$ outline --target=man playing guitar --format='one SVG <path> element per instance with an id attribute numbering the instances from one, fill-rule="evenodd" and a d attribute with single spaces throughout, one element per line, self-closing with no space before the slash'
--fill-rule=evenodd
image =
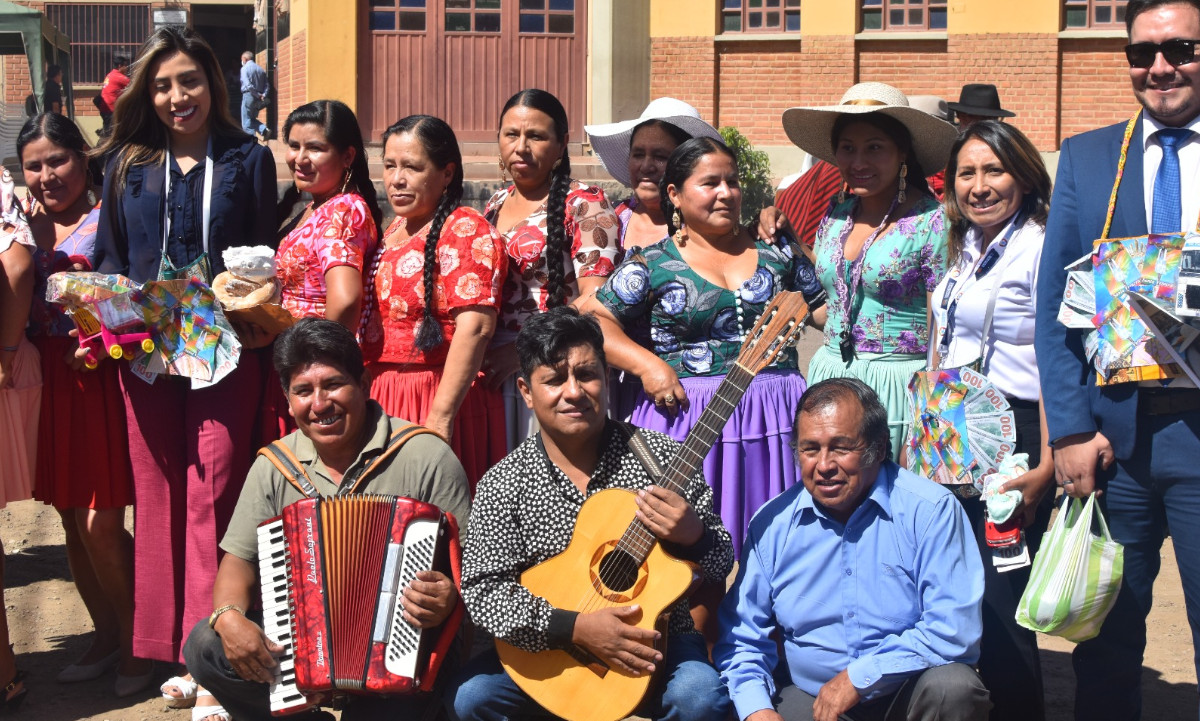
<path id="1" fill-rule="evenodd" d="M 730 536 L 712 507 L 712 493 L 699 471 L 692 476 L 683 496 L 656 485 L 629 446 L 630 427 L 607 418 L 608 372 L 599 323 L 569 307 L 558 307 L 529 319 L 515 342 L 522 366 L 517 386 L 542 428 L 489 471 L 479 483 L 464 547 L 462 594 L 473 622 L 503 642 L 535 654 L 554 648 L 595 660 L 610 672 L 639 677 L 659 671 L 665 686 L 647 696 L 638 714 L 693 720 L 726 718 L 731 705 L 690 615 L 686 597 L 671 607 L 665 653 L 655 648 L 659 633 L 632 625 L 642 613 L 637 605 L 578 612 L 555 607 L 520 584 L 520 573 L 566 550 L 583 502 L 601 490 L 619 488 L 637 492 L 637 518 L 672 556 L 698 564 L 705 577 L 724 582 L 734 562 Z M 499 719 L 549 714 L 519 688 L 506 672 L 493 649 L 473 659 L 447 687 L 447 710 L 456 719 Z M 642 432 L 659 464 L 666 465 L 680 445 L 663 434 Z"/>

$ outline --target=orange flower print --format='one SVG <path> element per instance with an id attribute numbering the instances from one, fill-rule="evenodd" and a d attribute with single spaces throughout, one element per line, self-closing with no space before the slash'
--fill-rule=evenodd
<path id="1" fill-rule="evenodd" d="M 395 297 L 390 300 L 389 307 L 389 319 L 393 321 L 399 321 L 403 319 L 407 316 L 408 306 L 406 302 L 403 298 Z"/>
<path id="2" fill-rule="evenodd" d="M 379 291 L 380 297 L 387 297 L 391 295 L 391 290 L 394 267 L 392 263 L 383 261 L 378 268 L 377 273 Z"/>
<path id="3" fill-rule="evenodd" d="M 494 239 L 489 235 L 484 235 L 474 239 L 471 246 L 471 258 L 475 263 L 480 264 L 488 268 L 493 268 L 496 251 Z"/>
<path id="4" fill-rule="evenodd" d="M 462 238 L 469 237 L 475 233 L 478 225 L 475 219 L 470 217 L 462 217 L 455 221 L 451 229 L 451 233 L 457 237 Z"/>
<path id="5" fill-rule="evenodd" d="M 483 284 L 479 276 L 475 273 L 467 273 L 459 278 L 456 285 L 455 292 L 458 297 L 464 300 L 475 300 L 481 293 Z"/>
<path id="6" fill-rule="evenodd" d="M 438 259 L 440 266 L 440 272 L 442 276 L 449 276 L 459 266 L 458 249 L 451 247 L 442 247 L 437 250 Z"/>
<path id="7" fill-rule="evenodd" d="M 410 250 L 401 257 L 398 262 L 396 268 L 396 276 L 403 278 L 410 278 L 422 272 L 424 264 L 423 253 L 416 250 Z"/>

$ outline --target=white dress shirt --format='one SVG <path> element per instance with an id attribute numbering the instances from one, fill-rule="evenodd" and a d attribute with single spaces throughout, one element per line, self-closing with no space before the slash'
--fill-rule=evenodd
<path id="1" fill-rule="evenodd" d="M 1196 229 L 1200 213 L 1200 115 L 1186 126 L 1194 132 L 1190 138 L 1178 146 L 1182 200 L 1181 208 L 1184 227 L 1177 230 L 1186 231 Z M 1143 145 L 1144 149 L 1143 172 L 1144 197 L 1147 229 L 1152 228 L 1153 198 L 1154 184 L 1163 153 L 1161 143 L 1154 133 L 1166 127 L 1148 114 L 1143 112 Z"/>
<path id="2" fill-rule="evenodd" d="M 973 225 L 965 235 L 963 252 L 955 267 L 942 278 L 932 294 L 932 308 L 936 329 L 930 343 L 931 352 L 937 346 L 946 325 L 949 304 L 958 295 L 954 333 L 942 365 L 943 369 L 970 364 L 980 356 L 981 336 L 987 307 L 996 283 L 1001 283 L 997 298 L 987 345 L 986 375 L 1005 396 L 1036 402 L 1040 397 L 1038 368 L 1034 348 L 1037 276 L 1045 228 L 1028 219 L 1011 237 L 1005 251 L 990 272 L 977 280 L 972 270 L 986 249 L 982 247 L 982 233 Z M 948 298 L 947 288 L 955 268 L 959 269 L 957 284 Z M 988 246 L 998 244 L 1009 230 L 1007 224 Z"/>

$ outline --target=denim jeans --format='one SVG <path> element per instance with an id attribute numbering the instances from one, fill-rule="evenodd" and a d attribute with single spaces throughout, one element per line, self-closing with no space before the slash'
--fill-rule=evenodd
<path id="1" fill-rule="evenodd" d="M 1075 717 L 1081 721 L 1132 721 L 1141 717 L 1142 664 L 1146 642 L 1146 618 L 1151 608 L 1153 584 L 1161 566 L 1160 550 L 1168 528 L 1172 538 L 1183 589 L 1194 649 L 1200 649 L 1200 519 L 1200 473 L 1197 462 L 1200 457 L 1200 411 L 1165 415 L 1139 415 L 1133 458 L 1118 461 L 1106 472 L 1098 472 L 1098 486 L 1106 491 L 1097 498 L 1114 539 L 1124 546 L 1124 575 L 1118 598 L 1096 638 L 1078 644 L 1072 656 L 1076 676 Z"/>
<path id="2" fill-rule="evenodd" d="M 715 669 L 709 662 L 703 639 L 698 633 L 670 637 L 664 661 L 665 687 L 660 699 L 647 697 L 637 714 L 667 721 L 721 721 L 727 718 L 732 707 L 725 689 Z M 447 688 L 445 698 L 448 714 L 457 721 L 500 721 L 517 717 L 553 717 L 517 687 L 501 666 L 496 651 L 490 650 L 478 656 L 467 664 Z"/>
<path id="3" fill-rule="evenodd" d="M 258 113 L 261 111 L 252 107 L 255 100 L 252 93 L 247 92 L 243 92 L 241 106 L 241 122 L 243 130 L 250 135 L 264 135 L 267 130 L 267 126 L 258 120 Z"/>

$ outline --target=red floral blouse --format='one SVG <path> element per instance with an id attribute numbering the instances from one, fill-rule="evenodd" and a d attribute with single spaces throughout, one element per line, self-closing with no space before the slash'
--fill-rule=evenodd
<path id="1" fill-rule="evenodd" d="M 318 207 L 306 221 L 291 232 L 279 244 L 276 255 L 276 274 L 281 286 L 282 306 L 295 317 L 325 317 L 327 292 L 324 275 L 329 269 L 339 266 L 351 266 L 362 272 L 366 258 L 373 256 L 377 243 L 377 229 L 365 200 L 357 194 L 348 193 L 333 197 Z"/>
<path id="2" fill-rule="evenodd" d="M 564 281 L 570 289 L 568 298 L 573 298 L 578 292 L 577 279 L 590 276 L 607 277 L 612 273 L 621 254 L 619 239 L 620 223 L 603 191 L 599 187 L 587 186 L 573 179 L 566 200 L 565 229 L 571 241 L 570 256 L 571 262 L 564 269 Z M 535 212 L 516 225 L 502 237 L 512 267 L 503 287 L 503 300 L 497 326 L 497 340 L 511 340 L 530 315 L 547 309 L 547 260 L 545 256 L 547 208 L 544 202 Z M 502 205 L 515 188 L 511 186 L 494 194 L 485 207 L 484 215 L 493 223 Z"/>
<path id="3" fill-rule="evenodd" d="M 430 228 L 428 224 L 407 240 L 399 240 L 399 232 L 406 224 L 404 217 L 397 217 L 385 232 L 383 247 L 376 261 L 373 284 L 376 300 L 364 331 L 364 356 L 368 362 L 411 364 L 440 367 L 444 365 L 455 327 L 450 313 L 454 310 L 472 306 L 495 309 L 499 308 L 501 288 L 508 271 L 508 260 L 499 235 L 491 224 L 476 210 L 462 205 L 445 220 L 438 242 L 437 257 L 439 267 L 435 275 L 436 302 L 435 317 L 442 327 L 445 342 L 424 354 L 415 348 L 415 339 L 424 315 L 425 303 L 423 278 L 426 238 Z"/>

